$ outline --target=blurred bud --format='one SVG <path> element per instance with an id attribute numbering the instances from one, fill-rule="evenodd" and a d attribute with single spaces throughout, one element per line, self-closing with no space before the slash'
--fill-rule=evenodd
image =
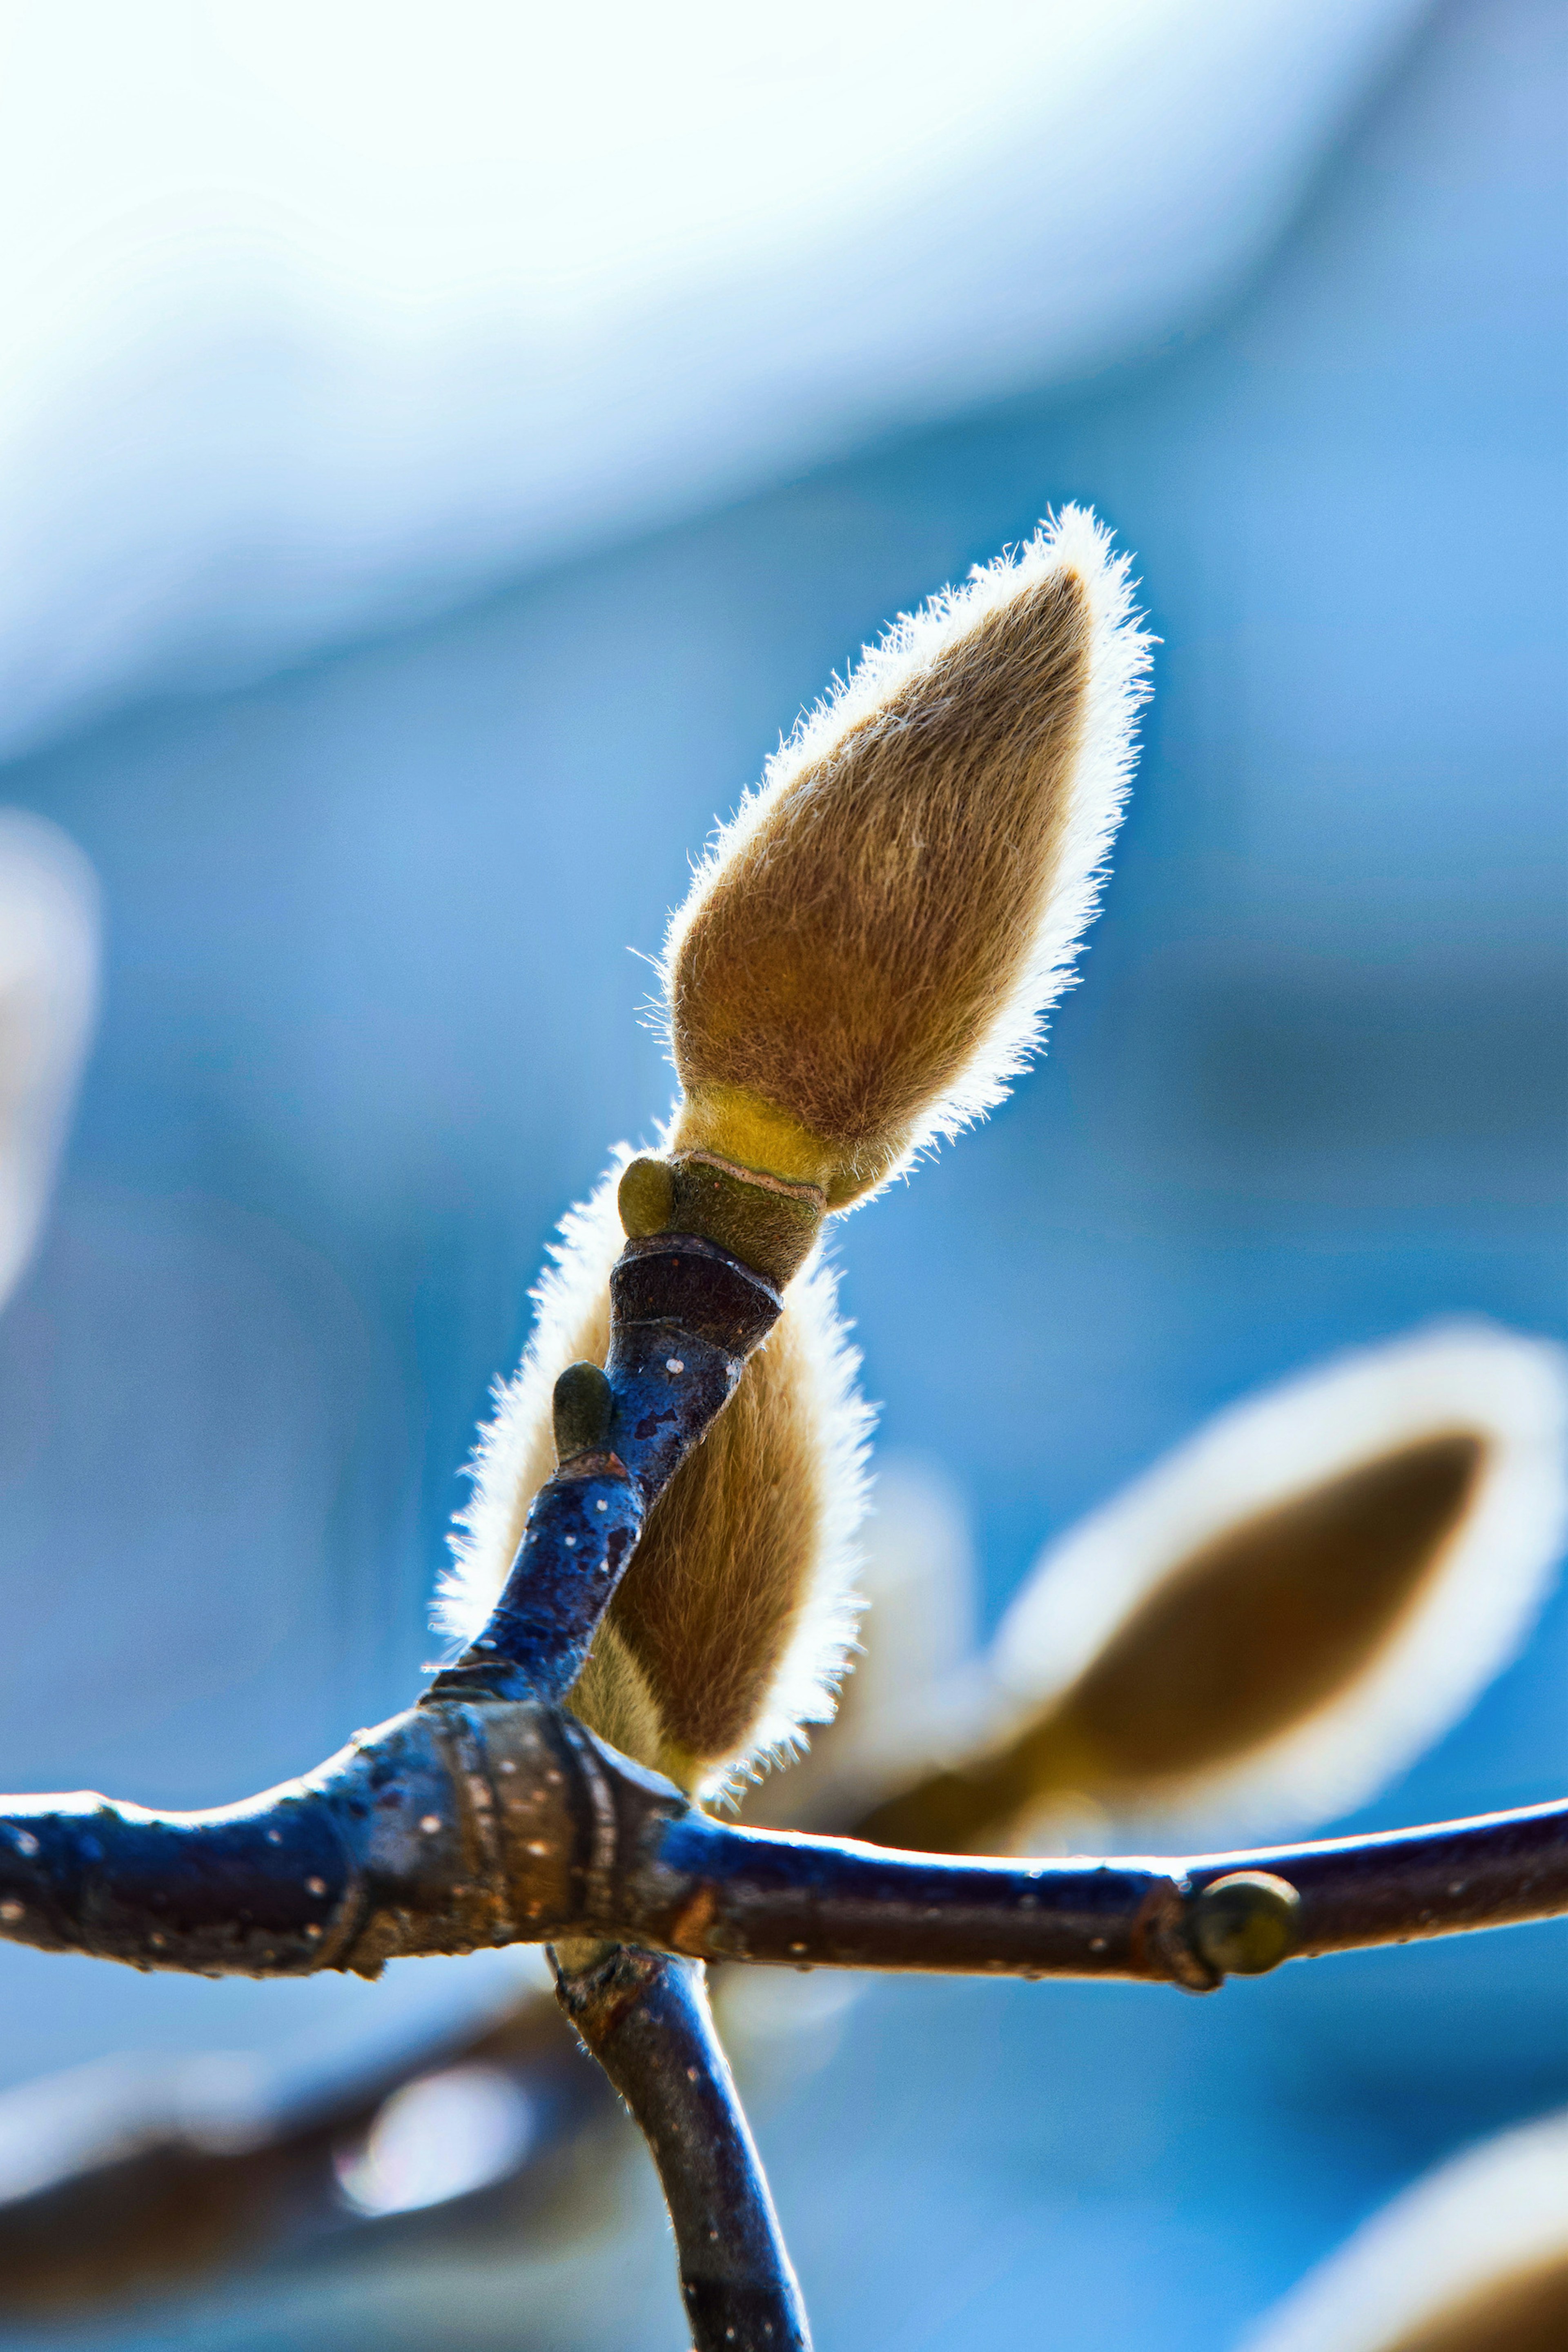
<path id="1" fill-rule="evenodd" d="M 896 1456 L 879 1458 L 863 1535 L 859 1588 L 864 1606 L 854 1662 L 833 1721 L 813 1733 L 807 1752 L 748 1795 L 742 1810 L 749 1823 L 846 1832 L 890 1781 L 896 1784 L 911 1752 L 929 1756 L 933 1711 L 940 1716 L 954 1671 L 970 1656 L 974 1638 L 974 1566 L 968 1518 L 961 1495 L 937 1464 L 921 1457 Z"/>
<path id="2" fill-rule="evenodd" d="M 338 2149 L 334 2166 L 342 2196 L 355 2211 L 370 2217 L 426 2208 L 465 2196 L 514 2173 L 523 2162 L 539 2130 L 539 2120 L 523 2084 L 505 2068 L 469 2062 L 422 2075 L 400 2086 L 385 2101 L 366 2130 Z"/>
<path id="3" fill-rule="evenodd" d="M 951 1135 L 995 1103 L 1041 1034 L 1041 1014 L 1068 982 L 1125 796 L 1150 644 L 1133 617 L 1126 565 L 1091 515 L 1071 507 L 1030 541 L 900 622 L 770 762 L 763 782 L 719 836 L 670 928 L 664 965 L 675 1061 L 685 1094 L 673 1147 L 817 1189 L 830 1208 L 859 1198 L 939 1135 Z"/>
<path id="4" fill-rule="evenodd" d="M 832 1274 L 816 1263 L 791 1286 L 780 1323 L 749 1361 L 734 1398 L 657 1502 L 571 1703 L 615 1747 L 707 1793 L 796 1744 L 803 1725 L 826 1719 L 855 1632 L 856 1536 L 863 1507 L 863 1460 L 868 1415 L 853 1385 L 857 1360 L 836 1314 Z M 479 1633 L 505 1580 L 534 1494 L 557 1466 L 555 1404 L 562 1375 L 577 1366 L 560 1393 L 566 1437 L 574 1442 L 596 1394 L 590 1382 L 608 1350 L 608 1276 L 623 1242 L 616 1194 L 630 1154 L 622 1154 L 589 1203 L 569 1214 L 537 1297 L 536 1326 L 518 1376 L 502 1391 L 473 1465 L 474 1487 L 437 1612 L 443 1631 L 467 1643 Z"/>
<path id="5" fill-rule="evenodd" d="M 869 1817 L 864 1833 L 892 1843 L 973 1849 L 1079 1843 L 1086 1820 L 1097 1843 L 1118 1817 L 1192 1843 L 1315 1823 L 1364 1801 L 1449 1727 L 1514 1653 L 1541 1603 L 1564 1534 L 1568 1389 L 1558 1350 L 1477 1324 L 1442 1328 L 1352 1356 L 1230 1410 L 1047 1555 L 1005 1620 L 953 1763 L 907 1786 Z"/>
<path id="6" fill-rule="evenodd" d="M 41 1223 L 95 1011 L 98 960 L 98 890 L 88 861 L 67 837 L 45 820 L 15 810 L 0 814 L 0 1301 L 9 1295 L 30 1256 Z"/>
<path id="7" fill-rule="evenodd" d="M 1568 2342 L 1568 2115 L 1559 2115 L 1509 2134 L 1468 2153 L 1409 2189 L 1303 2282 L 1249 2341 L 1248 2352 L 1556 2352 Z"/>

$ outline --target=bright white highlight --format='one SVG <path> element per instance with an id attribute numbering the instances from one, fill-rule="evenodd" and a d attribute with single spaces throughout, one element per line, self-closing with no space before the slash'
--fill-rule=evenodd
<path id="1" fill-rule="evenodd" d="M 1375 1458 L 1436 1433 L 1471 1430 L 1484 1441 L 1484 1456 L 1468 1513 L 1403 1620 L 1338 1696 L 1267 1745 L 1139 1807 L 1139 1816 L 1191 1843 L 1221 1843 L 1255 1830 L 1277 1832 L 1329 1820 L 1372 1796 L 1452 1725 L 1519 1649 L 1546 1594 L 1568 1528 L 1568 1379 L 1560 1349 L 1476 1322 L 1442 1325 L 1348 1356 L 1231 1408 L 1047 1552 L 1003 1622 L 992 1658 L 1003 1728 L 1066 1690 L 1163 1580 L 1228 1529 Z"/>
<path id="2" fill-rule="evenodd" d="M 16 811 L 0 811 L 0 1304 L 6 1298 L 25 1270 L 37 1239 L 96 1011 L 99 951 L 98 883 L 85 857 L 65 835 L 45 820 Z"/>
<path id="3" fill-rule="evenodd" d="M 429 2207 L 473 2192 L 511 2174 L 523 2162 L 538 2131 L 532 2105 L 519 2082 L 500 2069 L 472 2063 L 423 2076 L 399 2088 L 384 2102 L 362 2145 L 339 2154 L 335 2168 L 343 2200 L 362 2214 L 382 2215 Z"/>
<path id="4" fill-rule="evenodd" d="M 1246 2352 L 1391 2352 L 1421 2325 L 1460 2306 L 1483 2290 L 1553 2262 L 1568 2261 L 1568 2114 L 1560 2114 L 1482 2145 L 1416 2184 L 1368 2223 L 1291 2294 L 1248 2344 Z"/>

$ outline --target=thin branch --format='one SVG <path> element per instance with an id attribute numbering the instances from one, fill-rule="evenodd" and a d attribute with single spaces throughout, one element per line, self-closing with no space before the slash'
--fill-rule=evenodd
<path id="1" fill-rule="evenodd" d="M 676 2238 L 682 2295 L 697 2352 L 810 2352 L 806 2317 L 756 2151 L 710 2011 L 701 1963 L 611 1946 L 572 1966 L 557 1956 L 561 2004 L 643 2130 L 657 2165 Z"/>
<path id="2" fill-rule="evenodd" d="M 647 1511 L 733 1393 L 750 1353 L 770 1331 L 783 1308 L 774 1286 L 719 1245 L 696 1236 L 659 1234 L 628 1241 L 611 1275 L 611 1338 L 601 1402 L 584 1417 L 581 1391 L 557 1390 L 557 1427 L 563 1466 L 535 1496 L 510 1576 L 484 1632 L 458 1662 L 437 1677 L 430 1699 L 565 1697 L 582 1671 L 599 1624 L 633 1556 Z"/>
<path id="3" fill-rule="evenodd" d="M 1242 1876 L 1280 1888 L 1281 1936 L 1270 1962 L 1541 1919 L 1568 1913 L 1568 1802 L 1404 1832 L 1233 1853 L 1089 1862 L 992 1862 L 910 1854 L 846 1841 L 741 1829 L 688 1810 L 668 1822 L 621 1911 L 619 1930 L 707 1958 L 883 1969 L 1165 1979 L 1202 1990 L 1220 1981 L 1222 1888 Z"/>
<path id="4" fill-rule="evenodd" d="M 357 1741 L 318 1772 L 246 1804 L 205 1813 L 155 1813 L 90 1796 L 8 1801 L 0 1811 L 0 1933 L 48 1948 L 89 1951 L 142 1967 L 272 1975 L 339 1968 L 373 1975 L 391 1957 L 587 1935 L 703 1958 L 885 1969 L 1139 1978 L 1205 1989 L 1246 1965 L 1223 1957 L 1216 1885 L 1247 1874 L 1272 1881 L 1289 1914 L 1279 1959 L 1496 1926 L 1568 1913 L 1568 1803 L 1363 1839 L 1216 1855 L 1078 1861 L 992 1861 L 921 1855 L 843 1840 L 751 1830 L 710 1820 L 660 1777 L 615 1754 L 564 1711 L 540 1703 L 421 1706 Z"/>

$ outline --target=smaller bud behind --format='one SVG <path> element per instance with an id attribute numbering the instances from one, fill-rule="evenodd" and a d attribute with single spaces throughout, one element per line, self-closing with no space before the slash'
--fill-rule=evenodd
<path id="1" fill-rule="evenodd" d="M 843 1207 L 874 1189 L 936 1137 L 953 1134 L 995 1103 L 1041 1036 L 1042 1013 L 1068 983 L 1125 797 L 1150 645 L 1133 615 L 1126 564 L 1091 515 L 1071 507 L 1030 541 L 900 622 L 769 763 L 764 781 L 715 842 L 669 931 L 664 967 L 673 1054 L 685 1095 L 672 1147 L 819 1190 L 827 1208 Z"/>
<path id="2" fill-rule="evenodd" d="M 1367 1799 L 1447 1728 L 1513 1654 L 1544 1598 L 1568 1522 L 1568 1377 L 1558 1349 L 1479 1323 L 1439 1327 L 1349 1357 L 1236 1405 L 1047 1551 L 1005 1617 L 990 1656 L 931 1724 L 934 1751 L 858 1823 L 859 1833 L 888 1844 L 987 1852 L 1088 1845 L 1130 1835 L 1194 1846 L 1318 1824 Z"/>
<path id="3" fill-rule="evenodd" d="M 1518 1648 L 1547 1594 L 1568 1517 L 1568 1364 L 1553 1346 L 1476 1321 L 1435 1326 L 1342 1358 L 1231 1407 L 1044 1559 L 997 1633 L 999 1679 L 1016 1695 L 1050 1690 L 1064 1775 L 1120 1816 L 1197 1843 L 1321 1822 L 1367 1800 L 1453 1723 Z"/>
<path id="4" fill-rule="evenodd" d="M 797 1745 L 803 1725 L 829 1718 L 855 1628 L 856 1535 L 863 1507 L 863 1458 L 868 1415 L 854 1389 L 855 1360 L 835 1311 L 833 1276 L 818 1261 L 791 1282 L 779 1324 L 748 1360 L 733 1399 L 656 1502 L 569 1705 L 616 1748 L 708 1794 Z M 533 1497 L 561 1459 L 606 1442 L 611 1391 L 602 1369 L 609 1336 L 609 1273 L 621 1247 L 623 1213 L 674 1209 L 682 1175 L 665 1185 L 666 1163 L 623 1154 L 586 1205 L 569 1213 L 537 1297 L 536 1323 L 519 1375 L 498 1393 L 496 1418 L 481 1434 L 469 1503 L 437 1612 L 442 1631 L 466 1643 L 479 1635 L 506 1578 Z"/>

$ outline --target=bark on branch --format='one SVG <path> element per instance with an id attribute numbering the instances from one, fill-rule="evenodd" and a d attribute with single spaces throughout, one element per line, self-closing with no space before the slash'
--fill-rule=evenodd
<path id="1" fill-rule="evenodd" d="M 711 1820 L 658 1776 L 615 1754 L 565 1712 L 543 1701 L 424 1704 L 360 1739 L 316 1772 L 243 1805 L 195 1813 L 156 1813 L 90 1795 L 5 1801 L 0 1810 L 0 1931 L 16 1940 L 156 1968 L 272 1976 L 338 1968 L 373 1975 L 392 1957 L 593 1936 L 699 1958 L 888 1969 L 1145 1979 L 1206 1990 L 1226 1971 L 1213 1958 L 1213 1887 L 1241 1875 L 1268 1878 L 1293 1895 L 1284 1958 L 1549 1917 L 1568 1911 L 1568 1803 L 1384 1835 L 1215 1855 L 1094 1861 L 994 1861 L 921 1855 L 845 1840 L 748 1829 Z"/>

